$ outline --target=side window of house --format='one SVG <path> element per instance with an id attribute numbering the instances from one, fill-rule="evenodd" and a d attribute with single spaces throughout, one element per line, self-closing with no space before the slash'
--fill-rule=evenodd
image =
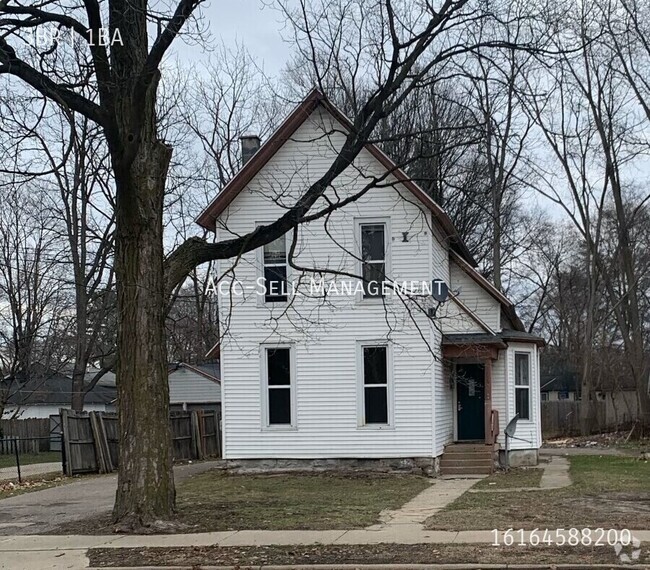
<path id="1" fill-rule="evenodd" d="M 515 393 L 516 411 L 519 415 L 519 419 L 530 420 L 530 355 L 527 353 L 515 353 Z"/>
<path id="2" fill-rule="evenodd" d="M 265 302 L 283 302 L 287 301 L 287 258 L 286 237 L 283 236 L 265 245 L 263 249 L 263 273 L 265 288 Z"/>
<path id="3" fill-rule="evenodd" d="M 388 373 L 387 346 L 363 346 L 362 350 L 363 366 L 363 412 L 364 424 L 368 425 L 375 424 L 389 424 L 388 385 Z"/>
<path id="4" fill-rule="evenodd" d="M 383 223 L 370 223 L 366 224 L 360 224 L 360 230 L 361 234 L 360 238 L 361 248 L 362 272 L 364 287 L 364 298 L 377 297 L 382 297 L 382 284 L 385 280 L 386 268 L 386 225 Z"/>
<path id="5" fill-rule="evenodd" d="M 265 353 L 266 363 L 265 386 L 267 393 L 267 416 L 266 421 L 268 426 L 292 426 L 292 401 L 291 392 L 292 388 L 291 367 L 291 348 L 266 348 Z"/>

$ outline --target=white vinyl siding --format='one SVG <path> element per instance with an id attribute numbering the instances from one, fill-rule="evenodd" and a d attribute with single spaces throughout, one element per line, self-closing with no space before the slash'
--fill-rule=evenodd
<path id="1" fill-rule="evenodd" d="M 329 297 L 327 303 L 305 296 L 290 297 L 289 306 L 259 305 L 251 292 L 243 297 L 221 296 L 221 320 L 227 333 L 222 342 L 222 373 L 228 385 L 224 387 L 223 415 L 226 458 L 431 457 L 433 432 L 433 389 L 435 360 L 417 328 L 428 334 L 430 323 L 425 313 L 416 314 L 417 327 L 405 316 L 402 301 L 388 299 L 359 302 L 355 297 Z M 414 200 L 410 192 L 399 186 L 375 188 L 356 202 L 330 216 L 325 229 L 322 220 L 300 227 L 296 251 L 296 263 L 312 267 L 325 267 L 358 275 L 356 221 L 390 218 L 385 237 L 392 273 L 402 280 L 432 280 L 430 264 L 418 260 L 430 258 L 432 247 L 440 249 L 440 257 L 445 257 L 443 245 L 432 242 L 430 212 Z M 290 206 L 307 185 L 329 167 L 335 154 L 316 123 L 307 120 L 238 196 L 221 218 L 229 228 L 219 227 L 219 240 L 253 230 L 253 220 L 270 220 L 287 210 L 270 199 L 270 188 L 284 188 L 283 205 Z M 392 343 L 394 405 L 391 429 L 359 429 L 357 395 L 357 345 L 363 338 Z M 263 404 L 259 378 L 259 345 L 265 343 L 293 343 L 295 364 L 296 430 L 266 430 L 259 428 Z M 368 183 L 366 176 L 383 176 L 384 168 L 364 149 L 356 161 L 356 167 L 342 174 L 334 183 L 339 196 L 362 189 Z M 245 254 L 233 270 L 236 280 L 250 284 L 256 279 L 255 254 Z M 310 322 L 296 322 L 298 311 Z M 408 241 L 404 242 L 402 233 L 408 231 Z M 224 262 L 222 269 L 233 264 Z"/>
<path id="2" fill-rule="evenodd" d="M 501 304 L 477 283 L 462 269 L 456 263 L 450 262 L 450 290 L 455 291 L 460 291 L 458 298 L 468 310 L 472 312 L 491 329 L 496 332 L 501 331 Z M 450 318 L 443 326 L 446 333 L 477 332 L 487 332 L 462 310 L 449 302 L 447 306 Z"/>

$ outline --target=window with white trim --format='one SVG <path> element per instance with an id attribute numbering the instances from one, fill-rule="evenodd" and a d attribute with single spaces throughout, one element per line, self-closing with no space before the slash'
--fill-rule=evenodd
<path id="1" fill-rule="evenodd" d="M 383 297 L 383 286 L 386 276 L 386 223 L 374 222 L 372 223 L 359 223 L 360 233 L 361 255 L 362 275 L 364 287 L 364 298 Z"/>
<path id="2" fill-rule="evenodd" d="M 291 347 L 271 348 L 264 348 L 264 388 L 266 392 L 266 426 L 289 426 L 293 425 L 292 400 L 292 378 Z"/>
<path id="3" fill-rule="evenodd" d="M 380 346 L 362 346 L 363 420 L 363 425 L 389 425 L 388 346 L 382 345 Z"/>
<path id="4" fill-rule="evenodd" d="M 516 352 L 514 357 L 515 359 L 515 396 L 516 412 L 519 416 L 519 419 L 526 420 L 530 420 L 530 381 L 531 377 L 530 366 L 530 354 Z"/>
<path id="5" fill-rule="evenodd" d="M 263 266 L 264 288 L 264 298 L 266 303 L 281 302 L 287 302 L 287 257 L 286 236 L 282 236 L 263 246 Z"/>

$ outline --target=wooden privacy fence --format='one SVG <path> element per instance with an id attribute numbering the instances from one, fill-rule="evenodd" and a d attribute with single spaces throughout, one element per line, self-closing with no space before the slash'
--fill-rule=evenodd
<path id="1" fill-rule="evenodd" d="M 37 453 L 50 451 L 49 430 L 49 418 L 30 418 L 28 419 L 22 419 L 0 420 L 0 433 L 4 435 L 0 439 L 0 454 L 14 454 L 14 449 L 13 439 L 18 438 L 18 453 Z"/>
<path id="2" fill-rule="evenodd" d="M 87 473 L 109 473 L 115 470 L 118 464 L 118 426 L 116 414 L 103 412 L 76 412 L 61 409 L 61 430 L 63 438 L 63 452 L 64 472 L 68 475 Z M 174 461 L 203 459 L 207 457 L 221 457 L 221 415 L 214 411 L 200 411 L 170 413 L 170 426 L 172 434 L 172 452 Z"/>
<path id="3" fill-rule="evenodd" d="M 581 401 L 573 401 L 561 400 L 559 401 L 547 401 L 541 402 L 541 418 L 542 434 L 544 439 L 556 437 L 580 435 L 580 408 L 584 403 Z M 604 402 L 596 401 L 591 401 L 592 427 L 595 429 L 598 425 L 599 419 L 605 412 Z"/>

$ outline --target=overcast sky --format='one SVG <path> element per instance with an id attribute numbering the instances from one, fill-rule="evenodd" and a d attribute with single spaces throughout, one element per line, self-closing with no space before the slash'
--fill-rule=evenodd
<path id="1" fill-rule="evenodd" d="M 270 7 L 272 0 L 213 0 L 203 5 L 201 12 L 207 21 L 213 42 L 217 44 L 222 42 L 228 46 L 234 46 L 238 42 L 244 45 L 259 65 L 263 66 L 268 75 L 277 75 L 289 59 L 291 48 L 282 38 L 285 25 L 282 16 L 277 9 Z M 201 47 L 178 44 L 177 53 L 181 60 L 202 61 L 209 56 Z"/>

